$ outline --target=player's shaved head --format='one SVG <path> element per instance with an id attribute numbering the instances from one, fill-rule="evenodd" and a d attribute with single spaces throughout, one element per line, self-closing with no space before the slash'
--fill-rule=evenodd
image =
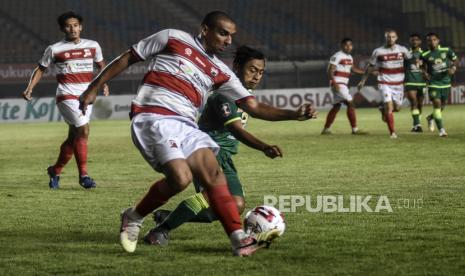
<path id="1" fill-rule="evenodd" d="M 200 24 L 208 27 L 213 28 L 217 26 L 218 21 L 222 20 L 229 21 L 234 23 L 234 21 L 229 15 L 224 12 L 220 11 L 214 11 L 207 13 Z"/>
<path id="2" fill-rule="evenodd" d="M 78 20 L 79 24 L 82 24 L 83 20 L 83 17 L 75 12 L 73 11 L 68 11 L 58 16 L 57 21 L 57 22 L 60 27 L 60 29 L 63 29 L 65 26 L 67 20 L 71 18 L 74 18 Z"/>

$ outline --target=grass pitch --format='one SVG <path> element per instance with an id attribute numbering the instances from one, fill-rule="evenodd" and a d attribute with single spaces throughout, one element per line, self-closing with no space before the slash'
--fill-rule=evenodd
<path id="1" fill-rule="evenodd" d="M 64 123 L 31 124 L 0 124 L 0 216 L 0 275 L 84 274 L 89 275 L 171 275 L 175 274 L 220 275 L 291 275 L 350 275 L 457 275 L 465 273 L 465 179 L 463 167 L 465 162 L 465 106 L 447 107 L 444 114 L 445 124 L 450 136 L 445 139 L 437 137 L 437 133 L 414 134 L 409 132 L 411 121 L 409 111 L 405 110 L 395 116 L 399 138 L 391 141 L 376 109 L 358 109 L 359 127 L 370 132 L 368 136 L 352 136 L 344 112 L 340 112 L 331 136 L 319 135 L 324 122 L 325 112 L 315 121 L 274 123 L 251 120 L 247 129 L 264 140 L 282 146 L 284 159 L 270 160 L 261 153 L 242 146 L 235 161 L 244 185 L 249 208 L 263 203 L 263 195 L 324 195 L 342 195 L 346 201 L 350 195 L 388 196 L 393 212 L 374 213 L 308 212 L 303 206 L 294 213 L 286 213 L 287 232 L 267 250 L 262 250 L 250 258 L 233 258 L 226 238 L 220 224 L 188 224 L 173 232 L 170 246 L 161 248 L 140 244 L 135 254 L 124 253 L 118 243 L 119 212 L 135 203 L 159 175 L 151 170 L 131 142 L 128 121 L 92 121 L 89 149 L 89 172 L 97 182 L 98 188 L 88 192 L 79 187 L 74 159 L 63 171 L 60 191 L 48 190 L 45 168 L 54 162 L 67 131 Z M 191 187 L 169 202 L 166 207 L 173 208 L 180 200 L 194 192 Z M 142 235 L 153 225 L 149 217 L 142 228 Z M 421 206 L 412 206 L 420 200 Z"/>

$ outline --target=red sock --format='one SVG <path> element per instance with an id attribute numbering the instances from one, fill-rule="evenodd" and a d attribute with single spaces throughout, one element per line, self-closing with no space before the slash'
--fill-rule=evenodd
<path id="1" fill-rule="evenodd" d="M 79 175 L 82 176 L 87 175 L 87 138 L 77 137 L 74 141 L 74 153 L 79 172 Z"/>
<path id="2" fill-rule="evenodd" d="M 328 113 L 326 118 L 326 122 L 324 127 L 326 128 L 330 128 L 330 127 L 334 121 L 339 110 L 339 108 L 337 108 L 333 106 L 333 107 Z"/>
<path id="3" fill-rule="evenodd" d="M 208 197 L 210 201 L 210 205 L 215 212 L 222 224 L 225 231 L 228 236 L 233 232 L 242 228 L 240 216 L 237 209 L 236 204 L 230 193 L 228 188 L 226 184 L 215 186 L 207 190 Z"/>
<path id="4" fill-rule="evenodd" d="M 394 127 L 394 117 L 392 112 L 390 112 L 386 117 L 386 119 L 390 133 L 391 134 L 395 132 Z"/>
<path id="5" fill-rule="evenodd" d="M 356 118 L 355 108 L 351 107 L 347 107 L 347 116 L 349 120 L 350 124 L 352 128 L 356 128 L 357 127 Z"/>
<path id="6" fill-rule="evenodd" d="M 136 206 L 135 209 L 138 214 L 144 217 L 151 213 L 156 209 L 164 204 L 173 196 L 178 193 L 172 189 L 167 182 L 165 178 L 163 178 L 152 185 L 149 190 L 139 202 Z"/>
<path id="7" fill-rule="evenodd" d="M 66 140 L 62 143 L 62 144 L 60 148 L 60 153 L 58 158 L 54 166 L 53 167 L 57 175 L 61 174 L 61 172 L 63 168 L 69 161 L 72 158 L 73 154 L 73 145 Z"/>

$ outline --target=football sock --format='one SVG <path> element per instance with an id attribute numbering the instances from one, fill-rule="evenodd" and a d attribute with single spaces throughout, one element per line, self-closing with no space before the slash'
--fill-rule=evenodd
<path id="1" fill-rule="evenodd" d="M 387 116 L 386 121 L 387 122 L 390 133 L 391 134 L 395 132 L 394 127 L 394 117 L 392 112 L 391 112 L 386 116 L 386 118 Z"/>
<path id="2" fill-rule="evenodd" d="M 210 210 L 209 205 L 201 193 L 198 193 L 182 201 L 168 216 L 161 224 L 156 227 L 159 228 L 170 231 L 175 229 L 181 225 L 187 222 L 192 221 L 198 217 L 202 212 L 206 210 Z M 201 215 L 200 220 L 195 221 L 210 222 L 213 220 L 205 221 L 209 219 L 205 215 Z"/>
<path id="3" fill-rule="evenodd" d="M 164 204 L 173 196 L 178 193 L 174 189 L 170 188 L 165 178 L 163 178 L 152 185 L 149 190 L 140 201 L 136 205 L 135 209 L 140 216 L 145 217 L 156 209 Z"/>
<path id="4" fill-rule="evenodd" d="M 353 129 L 357 127 L 356 118 L 355 108 L 353 107 L 347 107 L 347 116 L 349 121 L 352 128 Z"/>
<path id="5" fill-rule="evenodd" d="M 73 148 L 73 144 L 69 143 L 66 139 L 62 144 L 60 148 L 60 153 L 58 158 L 54 166 L 53 167 L 56 174 L 59 175 L 61 172 L 63 168 L 69 161 L 72 158 L 74 149 Z"/>
<path id="6" fill-rule="evenodd" d="M 88 138 L 76 137 L 74 141 L 74 153 L 80 176 L 84 176 L 87 175 L 87 144 Z"/>
<path id="7" fill-rule="evenodd" d="M 324 127 L 327 129 L 331 128 L 330 127 L 334 121 L 339 110 L 339 108 L 337 108 L 333 106 L 333 107 L 328 113 L 326 118 L 326 122 Z"/>
<path id="8" fill-rule="evenodd" d="M 221 222 L 226 233 L 229 236 L 237 230 L 241 230 L 242 226 L 240 216 L 235 202 L 229 191 L 228 186 L 225 184 L 219 185 L 207 189 L 207 194 L 210 201 L 210 205 Z"/>
<path id="9" fill-rule="evenodd" d="M 413 126 L 421 125 L 420 124 L 420 113 L 419 109 L 413 109 L 411 112 L 413 120 Z"/>
<path id="10" fill-rule="evenodd" d="M 438 129 L 442 129 L 443 127 L 442 116 L 442 112 L 440 108 L 434 108 L 433 113 L 433 117 L 435 121 L 438 128 Z"/>

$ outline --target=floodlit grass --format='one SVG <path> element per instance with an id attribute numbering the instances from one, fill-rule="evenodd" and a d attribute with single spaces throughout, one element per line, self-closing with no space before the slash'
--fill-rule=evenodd
<path id="1" fill-rule="evenodd" d="M 187 224 L 172 233 L 172 241 L 168 247 L 160 248 L 140 244 L 135 254 L 124 253 L 118 243 L 119 214 L 121 210 L 135 203 L 145 192 L 149 185 L 160 177 L 146 163 L 131 142 L 128 121 L 96 121 L 92 123 L 89 150 L 89 172 L 99 185 L 96 190 L 86 191 L 78 185 L 77 172 L 74 160 L 63 171 L 60 191 L 48 190 L 45 168 L 54 162 L 67 131 L 64 123 L 29 124 L 0 124 L 0 216 L 0 275 L 46 274 L 153 275 L 190 274 L 205 275 L 256 275 L 307 275 L 311 274 L 394 275 L 459 275 L 465 272 L 465 176 L 463 167 L 465 163 L 465 106 L 448 107 L 444 114 L 445 124 L 450 137 L 443 139 L 432 133 L 409 133 L 411 121 L 408 109 L 396 114 L 397 140 L 391 140 L 377 110 L 371 109 L 358 110 L 359 126 L 371 134 L 364 136 L 352 136 L 344 112 L 340 112 L 331 136 L 319 135 L 324 122 L 325 112 L 316 121 L 271 123 L 257 120 L 250 121 L 248 129 L 264 140 L 282 147 L 285 158 L 271 161 L 261 153 L 242 146 L 235 161 L 244 185 L 249 208 L 263 203 L 263 195 L 311 195 L 313 200 L 318 195 L 343 195 L 347 207 L 350 195 L 371 196 L 376 199 L 383 195 L 388 198 L 394 212 L 310 213 L 302 206 L 293 213 L 286 213 L 287 232 L 268 250 L 262 250 L 250 258 L 232 258 L 228 240 L 220 224 Z M 167 203 L 171 209 L 182 199 L 194 192 L 191 187 Z M 142 235 L 153 225 L 149 217 L 144 224 Z"/>

